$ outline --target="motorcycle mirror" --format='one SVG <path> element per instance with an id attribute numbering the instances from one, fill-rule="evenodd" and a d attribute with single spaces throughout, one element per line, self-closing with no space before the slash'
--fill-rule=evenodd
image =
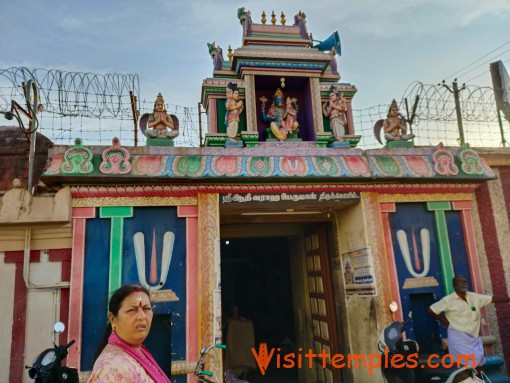
<path id="1" fill-rule="evenodd" d="M 55 333 L 59 334 L 64 332 L 65 328 L 65 327 L 64 323 L 60 322 L 56 322 L 53 327 L 55 332 Z"/>
<path id="2" fill-rule="evenodd" d="M 395 313 L 398 309 L 398 303 L 394 301 L 389 304 L 389 309 L 391 313 Z"/>
<path id="3" fill-rule="evenodd" d="M 31 367 L 28 372 L 29 376 L 31 379 L 35 379 L 39 371 L 38 372 L 38 368 L 34 367 Z"/>

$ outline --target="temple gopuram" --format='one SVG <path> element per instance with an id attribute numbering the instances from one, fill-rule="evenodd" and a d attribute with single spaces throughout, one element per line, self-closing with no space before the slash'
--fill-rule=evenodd
<path id="1" fill-rule="evenodd" d="M 253 21 L 251 11 L 240 8 L 237 13 L 242 46 L 224 51 L 219 41 L 204 41 L 204 60 L 212 60 L 212 74 L 201 82 L 201 101 L 207 116 L 208 130 L 198 148 L 178 147 L 173 141 L 179 133 L 178 117 L 165 113 L 164 88 L 156 98 L 153 112 L 139 116 L 140 133 L 146 135 L 146 146 L 127 147 L 115 136 L 110 146 L 95 146 L 78 137 L 73 146 L 47 145 L 36 167 L 36 178 L 46 185 L 45 193 L 29 193 L 21 180 L 26 176 L 13 173 L 0 205 L 0 277 L 3 311 L 1 371 L 1 381 L 31 382 L 25 369 L 42 350 L 51 346 L 53 322 L 62 321 L 67 328 L 56 340 L 61 344 L 75 340 L 64 363 L 79 369 L 83 383 L 90 374 L 100 336 L 106 323 L 108 296 L 124 283 L 138 283 L 150 289 L 155 317 L 146 345 L 173 382 L 196 382 L 192 372 L 202 347 L 224 342 L 230 347 L 225 351 L 216 348 L 205 362 L 214 382 L 222 382 L 226 370 L 247 381 L 312 382 L 330 383 L 383 381 L 380 368 L 336 368 L 330 359 L 312 358 L 312 366 L 278 368 L 275 355 L 318 353 L 367 356 L 378 353 L 379 334 L 392 320 L 388 308 L 391 302 L 398 303 L 397 321 L 413 316 L 405 336 L 420 343 L 420 363 L 432 354 L 443 355 L 448 352 L 447 330 L 427 313 L 428 306 L 453 291 L 452 278 L 459 273 L 467 278 L 469 291 L 487 294 L 509 294 L 510 255 L 510 154 L 510 150 L 443 146 L 415 146 L 409 123 L 398 114 L 398 104 L 392 103 L 387 118 L 375 125 L 374 133 L 381 144 L 379 149 L 362 150 L 351 110 L 358 88 L 341 78 L 339 32 L 316 43 L 307 29 L 306 16 L 301 10 L 291 20 L 263 13 L 262 21 Z M 481 335 L 492 374 L 502 374 L 502 363 L 510 364 L 509 304 L 498 304 L 481 310 Z M 250 347 L 258 353 L 274 350 L 274 357 L 262 377 Z M 234 332 L 230 326 L 237 320 L 245 330 Z"/>

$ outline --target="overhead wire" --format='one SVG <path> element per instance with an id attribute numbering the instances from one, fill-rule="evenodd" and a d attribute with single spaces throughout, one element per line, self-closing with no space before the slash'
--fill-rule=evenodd
<path id="1" fill-rule="evenodd" d="M 510 40 L 509 40 L 491 51 L 485 54 L 476 60 L 452 74 L 446 77 L 445 76 L 445 80 L 450 78 L 453 77 L 459 73 L 475 64 L 481 60 L 505 46 L 509 44 L 510 44 Z M 488 62 L 486 61 L 481 65 L 484 65 Z M 505 51 L 506 52 L 509 50 Z"/>

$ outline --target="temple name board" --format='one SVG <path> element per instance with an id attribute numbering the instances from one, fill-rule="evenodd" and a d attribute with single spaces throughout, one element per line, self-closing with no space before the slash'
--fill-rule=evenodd
<path id="1" fill-rule="evenodd" d="M 299 202 L 306 201 L 310 202 L 333 201 L 356 201 L 360 199 L 359 192 L 328 192 L 292 193 L 284 193 L 263 193 L 259 194 L 249 193 L 235 193 L 221 194 L 221 203 L 254 203 L 277 202 Z"/>

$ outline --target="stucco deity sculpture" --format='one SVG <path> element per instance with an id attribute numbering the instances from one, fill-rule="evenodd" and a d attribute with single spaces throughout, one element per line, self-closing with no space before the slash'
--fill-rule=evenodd
<path id="1" fill-rule="evenodd" d="M 340 96 L 333 85 L 330 89 L 329 101 L 323 104 L 323 113 L 325 117 L 329 117 L 330 127 L 332 131 L 336 141 L 342 141 L 344 137 L 347 132 L 347 124 L 348 122 L 346 114 L 347 110 L 347 103 L 345 98 L 341 93 Z"/>
<path id="2" fill-rule="evenodd" d="M 226 95 L 227 99 L 225 104 L 226 110 L 225 120 L 225 124 L 227 128 L 227 133 L 228 137 L 231 141 L 235 141 L 237 137 L 240 115 L 244 111 L 243 102 L 239 98 L 237 84 L 229 83 L 226 89 Z"/>
<path id="3" fill-rule="evenodd" d="M 299 127 L 299 123 L 297 121 L 297 111 L 295 107 L 295 99 L 288 98 L 286 107 L 284 104 L 284 95 L 281 89 L 278 87 L 273 96 L 273 101 L 268 111 L 265 111 L 265 98 L 261 98 L 262 104 L 262 118 L 264 122 L 269 123 L 272 134 L 279 140 L 286 140 L 290 134 L 291 134 Z M 286 112 L 288 107 L 288 113 Z"/>
<path id="4" fill-rule="evenodd" d="M 164 99 L 160 92 L 155 100 L 153 113 L 149 114 L 147 128 L 144 133 L 147 137 L 154 138 L 164 138 L 173 139 L 179 135 L 179 131 L 174 125 L 171 115 L 167 114 Z"/>
<path id="5" fill-rule="evenodd" d="M 213 44 L 207 43 L 210 55 L 213 60 L 213 66 L 214 70 L 221 70 L 222 68 L 223 56 L 222 52 L 222 48 L 218 46 L 216 46 L 215 42 L 211 43 Z"/>
<path id="6" fill-rule="evenodd" d="M 294 26 L 299 26 L 300 28 L 301 37 L 304 39 L 310 39 L 309 35 L 307 31 L 306 22 L 306 16 L 304 12 L 300 11 L 294 17 Z"/>
<path id="7" fill-rule="evenodd" d="M 407 128 L 405 120 L 399 116 L 397 103 L 394 98 L 389 108 L 388 117 L 383 121 L 384 135 L 386 141 L 405 141 L 413 139 L 416 136 L 413 134 L 407 134 Z"/>
<path id="8" fill-rule="evenodd" d="M 288 96 L 286 100 L 285 113 L 283 119 L 281 123 L 282 127 L 287 135 L 291 134 L 295 128 L 294 127 L 297 122 L 297 110 L 295 106 L 296 99 L 292 99 Z"/>

